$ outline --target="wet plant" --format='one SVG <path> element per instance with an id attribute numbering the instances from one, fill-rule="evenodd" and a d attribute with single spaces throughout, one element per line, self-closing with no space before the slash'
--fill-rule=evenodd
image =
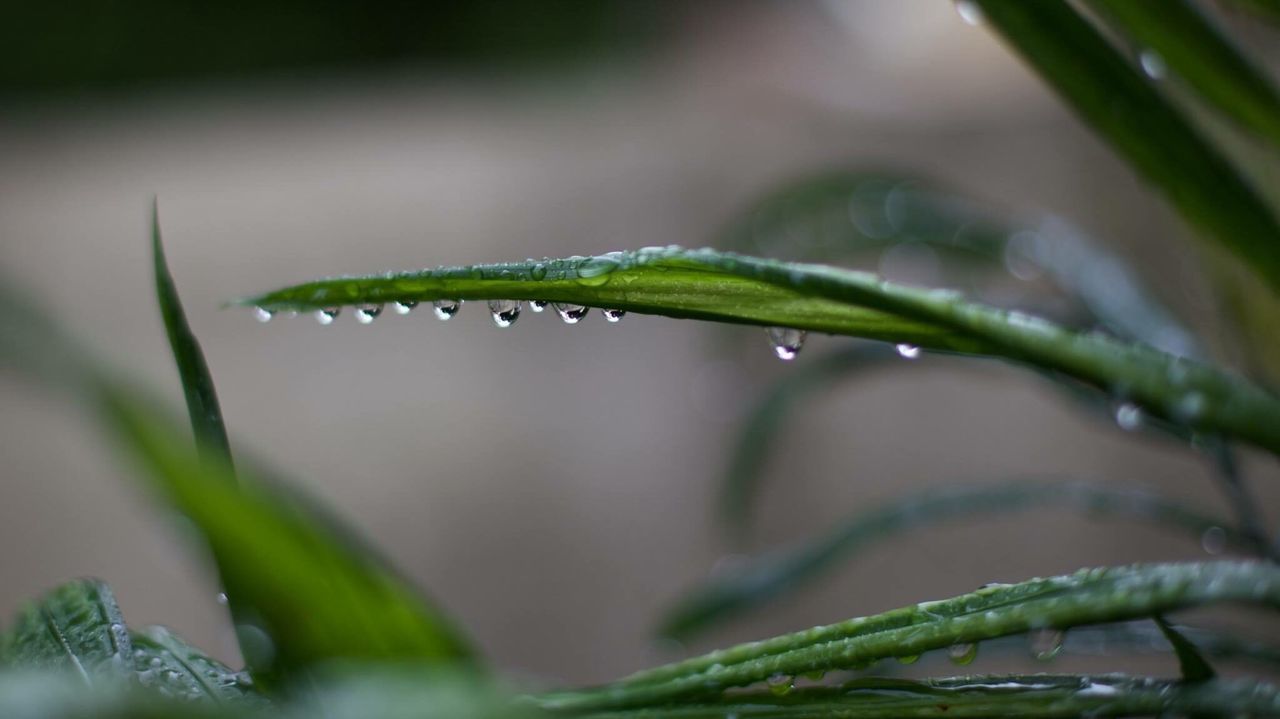
<path id="1" fill-rule="evenodd" d="M 364 325 L 430 305 L 435 318 L 447 321 L 472 302 L 503 328 L 550 308 L 563 322 L 622 321 L 628 312 L 762 328 L 763 344 L 792 369 L 750 409 L 720 485 L 722 525 L 739 541 L 746 535 L 773 436 L 803 397 L 889 366 L 1005 362 L 1118 430 L 1188 447 L 1211 461 L 1233 514 L 1215 517 L 1147 487 L 1078 480 L 1016 480 L 909 495 L 863 511 L 801 546 L 755 558 L 695 589 L 660 622 L 660 633 L 685 638 L 785 594 L 857 553 L 916 526 L 1051 505 L 1193 535 L 1211 556 L 1230 550 L 1240 558 L 1084 569 L 1071 574 L 984 586 L 972 592 L 739 644 L 589 687 L 534 687 L 505 682 L 485 665 L 464 630 L 338 517 L 260 465 L 233 454 L 210 372 L 167 267 L 156 214 L 152 235 L 156 297 L 183 387 L 194 444 L 163 401 L 107 368 L 16 292 L 0 283 L 0 361 L 81 401 L 134 460 L 159 502 L 185 515 L 214 561 L 246 666 L 229 668 L 162 627 L 130 628 L 109 587 L 96 580 L 74 580 L 29 603 L 0 633 L 0 716 L 97 717 L 179 716 L 244 717 L 562 716 L 603 718 L 990 716 L 1280 716 L 1280 689 L 1258 677 L 1280 666 L 1280 648 L 1250 636 L 1168 620 L 1180 611 L 1227 604 L 1280 612 L 1280 546 L 1234 457 L 1239 448 L 1280 455 L 1280 397 L 1267 386 L 1277 366 L 1257 328 L 1274 327 L 1280 275 L 1280 223 L 1245 162 L 1197 127 L 1184 103 L 1220 116 L 1248 141 L 1275 151 L 1280 105 L 1268 79 L 1190 2 L 1087 1 L 1087 13 L 1058 0 L 962 0 L 961 18 L 996 31 L 1185 218 L 1216 259 L 1247 278 L 1226 287 L 1250 370 L 1243 373 L 1214 364 L 1204 341 L 1147 291 L 1140 272 L 1059 217 L 1010 217 L 931 183 L 889 174 L 848 171 L 814 175 L 771 193 L 724 230 L 715 249 L 652 247 L 585 257 L 554 258 L 314 280 L 240 300 L 260 322 L 305 312 L 326 326 L 348 315 Z M 1061 656 L 1162 652 L 1178 659 L 1178 677 L 1048 673 L 1001 675 L 968 673 L 983 656 L 1012 649 L 1048 663 Z M 929 252 L 965 278 L 944 289 L 911 287 L 838 265 L 904 249 Z M 969 298 L 995 275 L 1027 283 L 1022 311 Z M 927 656 L 946 657 L 949 675 L 909 681 L 892 670 Z M 822 357 L 802 356 L 810 332 L 846 337 L 850 344 Z M 1252 666 L 1249 674 L 1224 677 L 1214 665 L 1225 658 Z"/>

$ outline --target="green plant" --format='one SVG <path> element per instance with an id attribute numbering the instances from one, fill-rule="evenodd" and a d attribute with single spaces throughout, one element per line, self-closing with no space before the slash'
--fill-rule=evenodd
<path id="1" fill-rule="evenodd" d="M 663 632 L 684 637 L 794 588 L 856 550 L 911 526 L 1051 502 L 1194 534 L 1215 552 L 1226 546 L 1256 559 L 1102 568 L 1008 584 L 744 644 L 641 672 L 603 686 L 552 690 L 506 685 L 485 668 L 462 631 L 341 521 L 272 473 L 232 453 L 210 373 L 165 264 L 157 215 L 152 218 L 157 300 L 183 384 L 194 446 L 158 400 L 105 368 L 16 293 L 1 285 L 0 360 L 86 402 L 117 441 L 132 453 L 159 500 L 187 515 L 215 560 L 247 666 L 242 672 L 227 668 L 162 628 L 129 629 L 109 588 L 92 579 L 68 583 L 25 608 L 0 638 L 0 716 L 401 716 L 762 717 L 1280 715 L 1280 689 L 1256 678 L 1219 678 L 1212 660 L 1232 657 L 1275 668 L 1280 648 L 1211 630 L 1168 623 L 1169 613 L 1228 602 L 1280 611 L 1280 550 L 1233 459 L 1237 443 L 1280 455 L 1280 398 L 1262 382 L 1209 363 L 1203 343 L 1152 297 L 1121 260 L 1058 220 L 1008 221 L 946 190 L 883 174 L 837 173 L 808 178 L 766 199 L 722 237 L 723 251 L 659 247 L 610 254 L 312 281 L 244 300 L 263 321 L 280 312 L 312 312 L 327 325 L 346 307 L 369 323 L 391 302 L 404 313 L 427 301 L 447 320 L 463 301 L 485 301 L 499 327 L 517 321 L 524 301 L 576 323 L 594 306 L 615 322 L 627 311 L 764 327 L 779 358 L 794 359 L 810 330 L 895 345 L 857 344 L 795 369 L 750 413 L 722 486 L 724 523 L 745 534 L 770 435 L 800 396 L 906 357 L 943 362 L 998 359 L 1038 373 L 1049 386 L 1120 425 L 1193 447 L 1211 459 L 1236 516 L 1211 517 L 1145 488 L 1074 482 L 1015 481 L 912 496 L 869 511 L 795 551 L 758 559 L 690 595 L 663 623 Z M 962 16 L 988 20 L 1201 234 L 1257 277 L 1239 325 L 1262 373 L 1275 361 L 1246 329 L 1271 314 L 1280 276 L 1280 229 L 1274 209 L 1239 162 L 1195 126 L 1179 103 L 1199 101 L 1261 145 L 1276 145 L 1280 106 L 1269 82 L 1189 2 L 1089 2 L 1089 17 L 1059 1 L 963 0 Z M 833 233 L 816 246 L 823 262 L 907 242 L 927 245 L 982 272 L 1044 273 L 1071 305 L 1057 321 L 968 301 L 957 291 L 915 289 L 828 264 L 756 258 L 751 251 L 803 252 L 804 247 L 778 246 L 776 236 L 797 237 L 796 229 Z M 1086 637 L 1178 656 L 1180 679 L 1081 674 L 970 676 L 914 681 L 885 676 L 877 663 L 942 650 L 958 665 L 1025 634 L 1040 659 L 1087 649 Z M 825 221 L 834 202 L 844 213 L 851 198 L 878 208 L 894 202 L 900 219 L 883 227 Z M 1151 81 L 1153 57 L 1187 83 L 1180 95 Z M 796 678 L 860 672 L 839 685 L 795 687 Z"/>

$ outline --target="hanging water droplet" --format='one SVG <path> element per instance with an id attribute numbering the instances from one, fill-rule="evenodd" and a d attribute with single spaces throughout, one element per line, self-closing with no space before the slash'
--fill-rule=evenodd
<path id="1" fill-rule="evenodd" d="M 806 672 L 804 675 L 806 679 L 815 682 L 819 682 L 823 680 L 826 674 L 825 670 L 816 670 L 814 671 Z"/>
<path id="2" fill-rule="evenodd" d="M 1224 529 L 1217 526 L 1208 527 L 1202 534 L 1201 539 L 1201 545 L 1206 554 L 1215 555 L 1221 554 L 1225 550 L 1227 537 Z"/>
<path id="3" fill-rule="evenodd" d="M 1043 628 L 1031 632 L 1028 637 L 1030 652 L 1035 659 L 1043 661 L 1051 660 L 1059 654 L 1062 648 L 1065 637 L 1063 631 L 1052 628 Z"/>
<path id="4" fill-rule="evenodd" d="M 767 678 L 767 684 L 771 693 L 777 696 L 784 696 L 790 693 L 794 688 L 794 678 L 790 675 L 780 673 L 776 673 Z"/>
<path id="5" fill-rule="evenodd" d="M 916 663 L 920 658 L 920 654 L 915 654 L 913 655 L 903 655 L 896 657 L 897 662 L 904 665 L 908 665 Z"/>
<path id="6" fill-rule="evenodd" d="M 488 300 L 488 307 L 495 325 L 501 328 L 509 327 L 517 321 L 521 311 L 521 302 L 518 300 Z"/>
<path id="7" fill-rule="evenodd" d="M 462 300 L 450 300 L 442 299 L 433 301 L 433 311 L 437 318 L 442 321 L 447 321 L 458 313 Z"/>
<path id="8" fill-rule="evenodd" d="M 1154 80 L 1160 80 L 1164 78 L 1166 73 L 1166 66 L 1163 58 L 1152 50 L 1148 49 L 1142 51 L 1139 55 L 1139 63 L 1144 73 L 1150 78 Z"/>
<path id="9" fill-rule="evenodd" d="M 625 316 L 626 312 L 622 310 L 602 308 L 601 311 L 606 320 L 611 323 L 617 323 Z"/>
<path id="10" fill-rule="evenodd" d="M 255 319 L 260 322 L 263 323 L 269 322 L 274 316 L 275 312 L 262 307 L 255 307 L 253 311 Z"/>
<path id="11" fill-rule="evenodd" d="M 802 348 L 807 335 L 805 330 L 786 327 L 769 327 L 767 331 L 767 337 L 776 356 L 785 361 L 793 360 L 798 354 Z"/>
<path id="12" fill-rule="evenodd" d="M 1137 429 L 1141 425 L 1142 419 L 1142 411 L 1138 406 L 1132 403 L 1126 402 L 1117 406 L 1114 416 L 1117 425 L 1123 430 L 1130 431 Z"/>
<path id="13" fill-rule="evenodd" d="M 900 356 L 906 359 L 916 359 L 920 353 L 920 348 L 914 345 L 903 343 L 895 344 L 895 349 Z"/>
<path id="14" fill-rule="evenodd" d="M 976 26 L 981 24 L 984 18 L 981 8 L 974 0 L 957 0 L 955 3 L 955 9 L 963 21 L 967 24 L 972 26 Z"/>
<path id="15" fill-rule="evenodd" d="M 314 316 L 319 324 L 323 326 L 331 325 L 340 313 L 340 307 L 328 307 L 316 311 Z"/>
<path id="16" fill-rule="evenodd" d="M 561 319 L 567 324 L 575 324 L 585 317 L 589 311 L 587 307 L 581 305 L 562 303 L 555 303 L 554 306 Z"/>
<path id="17" fill-rule="evenodd" d="M 229 600 L 227 594 L 224 592 L 218 592 L 215 598 L 218 604 L 223 605 L 227 605 Z"/>
<path id="18" fill-rule="evenodd" d="M 954 663 L 958 665 L 966 665 L 971 663 L 976 657 L 978 648 L 976 643 L 962 643 L 951 646 L 948 650 L 948 658 Z"/>
<path id="19" fill-rule="evenodd" d="M 367 325 L 373 322 L 381 313 L 383 309 L 382 305 L 378 304 L 363 304 L 356 307 L 354 314 L 355 318 L 359 323 Z"/>
<path id="20" fill-rule="evenodd" d="M 392 305 L 395 312 L 400 315 L 407 315 L 419 304 L 417 301 L 407 300 L 395 301 Z"/>
<path id="21" fill-rule="evenodd" d="M 544 311 L 548 304 L 548 302 L 543 300 L 533 300 L 529 302 L 529 309 L 536 313 L 540 313 Z"/>

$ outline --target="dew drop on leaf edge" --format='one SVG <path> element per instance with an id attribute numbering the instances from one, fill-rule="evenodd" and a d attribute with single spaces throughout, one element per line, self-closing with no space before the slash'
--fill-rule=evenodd
<path id="1" fill-rule="evenodd" d="M 341 307 L 328 307 L 316 311 L 314 316 L 318 323 L 323 326 L 330 326 L 340 314 Z"/>
<path id="2" fill-rule="evenodd" d="M 965 23 L 971 26 L 977 26 L 981 24 L 984 18 L 981 7 L 973 0 L 956 0 L 955 7 L 957 13 Z"/>
<path id="3" fill-rule="evenodd" d="M 766 331 L 769 342 L 776 356 L 781 360 L 788 361 L 795 359 L 801 350 L 807 335 L 805 330 L 786 327 L 769 327 Z"/>
<path id="4" fill-rule="evenodd" d="M 920 353 L 920 348 L 914 345 L 903 343 L 895 344 L 895 351 L 904 359 L 915 359 L 919 357 Z"/>
<path id="5" fill-rule="evenodd" d="M 374 304 L 370 303 L 357 306 L 354 312 L 354 316 L 359 323 L 367 325 L 372 323 L 382 312 L 383 308 L 381 304 Z"/>
<path id="6" fill-rule="evenodd" d="M 1124 402 L 1117 406 L 1114 413 L 1114 418 L 1118 427 L 1126 431 L 1131 431 L 1136 429 L 1142 424 L 1142 410 L 1136 405 L 1129 402 Z"/>
<path id="7" fill-rule="evenodd" d="M 601 312 L 605 319 L 610 323 L 619 323 L 626 313 L 625 310 L 602 308 Z"/>
<path id="8" fill-rule="evenodd" d="M 529 308 L 532 312 L 539 313 L 543 312 L 549 303 L 543 300 L 531 300 L 529 303 Z"/>
<path id="9" fill-rule="evenodd" d="M 436 317 L 442 321 L 447 321 L 457 314 L 461 304 L 461 300 L 454 300 L 442 299 L 433 301 L 433 311 Z"/>
<path id="10" fill-rule="evenodd" d="M 976 657 L 978 648 L 976 643 L 969 642 L 953 645 L 948 650 L 948 657 L 954 664 L 961 665 L 966 665 L 971 663 Z"/>
<path id="11" fill-rule="evenodd" d="M 506 300 L 489 300 L 488 305 L 494 324 L 501 328 L 506 328 L 512 326 L 519 318 L 521 311 L 521 302 L 517 300 L 504 299 Z"/>
<path id="12" fill-rule="evenodd" d="M 1041 661 L 1047 661 L 1052 659 L 1060 653 L 1065 639 L 1064 631 L 1052 628 L 1043 628 L 1032 631 L 1028 636 L 1029 649 L 1034 658 Z"/>
<path id="13" fill-rule="evenodd" d="M 407 315 L 418 305 L 417 301 L 406 300 L 402 301 L 395 301 L 392 306 L 395 312 L 400 315 Z"/>
<path id="14" fill-rule="evenodd" d="M 1220 554 L 1225 550 L 1227 537 L 1225 530 L 1217 526 L 1211 526 L 1204 530 L 1200 540 L 1202 549 L 1209 555 L 1216 555 Z"/>
<path id="15" fill-rule="evenodd" d="M 582 305 L 563 303 L 555 303 L 554 307 L 561 319 L 567 324 L 575 324 L 582 320 L 588 313 L 588 308 Z"/>
<path id="16" fill-rule="evenodd" d="M 779 673 L 769 676 L 766 682 L 769 688 L 770 692 L 776 696 L 784 696 L 790 693 L 794 688 L 794 677 L 786 674 Z"/>
<path id="17" fill-rule="evenodd" d="M 262 307 L 255 307 L 253 310 L 254 318 L 261 323 L 269 322 L 275 314 L 275 312 Z"/>

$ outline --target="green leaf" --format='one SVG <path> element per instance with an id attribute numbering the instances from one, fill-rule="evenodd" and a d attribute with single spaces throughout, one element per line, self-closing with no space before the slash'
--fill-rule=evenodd
<path id="1" fill-rule="evenodd" d="M 1188 0 L 1090 0 L 1088 5 L 1110 25 L 1147 52 L 1153 52 L 1155 61 L 1162 63 L 1179 76 L 1213 108 L 1280 148 L 1280 96 L 1266 75 L 1223 33 Z"/>
<path id="2" fill-rule="evenodd" d="M 1117 676 L 1033 675 L 1029 676 L 981 676 L 923 680 L 871 678 L 855 680 L 840 687 L 793 690 L 782 697 L 766 693 L 741 694 L 716 700 L 586 714 L 591 719 L 721 719 L 735 717 L 758 719 L 895 719 L 906 717 L 1102 717 L 1180 714 L 1194 716 L 1258 716 L 1280 712 L 1280 688 L 1251 680 L 1218 680 L 1192 685 L 1175 682 Z"/>
<path id="3" fill-rule="evenodd" d="M 227 702 L 260 704 L 263 700 L 251 689 L 252 683 L 246 675 L 234 671 L 220 662 L 206 655 L 163 627 L 153 626 L 132 634 L 134 667 L 140 684 L 164 696 L 194 701 L 203 700 L 218 704 Z"/>
<path id="4" fill-rule="evenodd" d="M 1198 540 L 1206 531 L 1217 530 L 1229 546 L 1257 550 L 1257 544 L 1244 534 L 1228 527 L 1225 521 L 1207 516 L 1159 495 L 1141 489 L 1078 481 L 1046 483 L 1021 480 L 991 485 L 948 487 L 914 493 L 858 514 L 827 532 L 790 550 L 778 551 L 748 560 L 744 565 L 706 582 L 682 598 L 661 623 L 661 634 L 683 639 L 795 589 L 875 545 L 922 526 L 951 520 L 1044 507 L 1069 509 L 1093 516 L 1118 516 L 1185 532 Z"/>
<path id="5" fill-rule="evenodd" d="M 873 274 L 818 265 L 781 262 L 716 251 L 654 248 L 589 257 L 438 269 L 407 273 L 322 280 L 286 288 L 244 301 L 267 310 L 318 310 L 332 306 L 459 299 L 546 300 L 675 317 L 794 328 L 914 344 L 925 348 L 1002 357 L 1058 372 L 1114 393 L 1153 414 L 1201 432 L 1232 436 L 1280 453 L 1280 398 L 1235 376 L 1203 364 L 1097 334 L 1076 333 L 1041 319 L 963 301 L 953 292 L 910 288 L 885 282 Z"/>
<path id="6" fill-rule="evenodd" d="M 1179 661 L 1182 679 L 1187 682 L 1201 682 L 1215 678 L 1216 673 L 1197 647 L 1182 634 L 1172 626 L 1160 615 L 1156 615 L 1153 619 L 1161 632 L 1173 648 Z"/>
<path id="7" fill-rule="evenodd" d="M 451 623 L 402 579 L 371 554 L 337 536 L 311 506 L 241 470 L 238 484 L 225 465 L 202 462 L 158 413 L 115 387 L 105 386 L 102 393 L 102 409 L 124 443 L 139 457 L 165 499 L 194 522 L 211 550 L 236 615 L 241 646 L 255 681 L 273 687 L 333 660 L 410 660 L 452 664 L 470 659 L 472 651 Z"/>
<path id="8" fill-rule="evenodd" d="M 1280 609 L 1280 568 L 1261 563 L 1222 562 L 1159 564 L 1085 570 L 1069 575 L 985 588 L 947 600 L 926 602 L 873 616 L 849 620 L 737 646 L 635 674 L 616 683 L 592 689 L 550 693 L 539 698 L 544 706 L 555 709 L 598 710 L 635 707 L 704 696 L 708 693 L 752 684 L 777 676 L 792 676 L 859 666 L 890 657 L 914 657 L 922 653 L 1050 627 L 1064 630 L 1076 626 L 1127 620 L 1220 602 L 1239 602 Z"/>
<path id="9" fill-rule="evenodd" d="M 69 671 L 87 684 L 127 677 L 131 669 L 132 643 L 120 610 L 109 587 L 101 581 L 86 579 L 66 583 L 21 610 L 5 639 L 5 657 L 10 665 L 19 668 Z"/>
<path id="10" fill-rule="evenodd" d="M 212 378 L 199 343 L 189 326 L 164 255 L 158 213 L 158 202 L 153 201 L 152 228 L 154 275 L 157 298 L 169 341 L 179 373 L 198 450 L 208 458 L 215 458 L 230 465 L 232 461 L 230 446 Z"/>
<path id="11" fill-rule="evenodd" d="M 1275 291 L 1280 290 L 1280 225 L 1265 201 L 1202 134 L 1084 19 L 1062 0 L 975 0 L 987 22 L 1147 181 L 1160 190 L 1191 225 L 1250 265 Z"/>

